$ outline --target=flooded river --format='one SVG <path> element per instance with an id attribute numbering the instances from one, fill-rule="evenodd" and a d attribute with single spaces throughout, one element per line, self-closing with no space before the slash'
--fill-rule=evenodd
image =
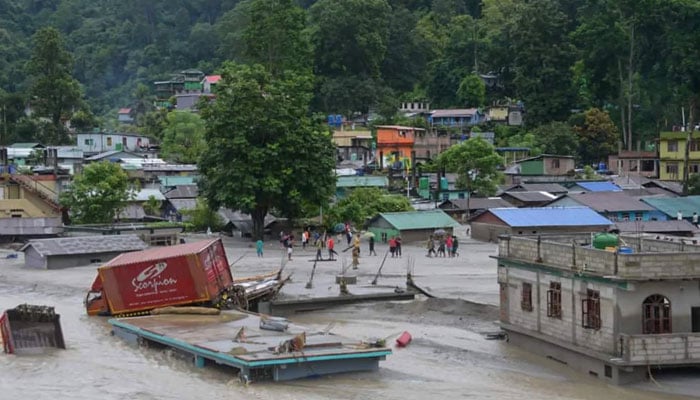
<path id="1" fill-rule="evenodd" d="M 163 351 L 130 347 L 111 335 L 106 319 L 84 315 L 83 298 L 95 275 L 95 266 L 50 271 L 25 269 L 21 260 L 0 259 L 0 311 L 23 303 L 52 305 L 60 315 L 67 348 L 35 355 L 9 356 L 0 354 L 0 399 L 101 399 L 295 399 L 519 399 L 605 399 L 638 400 L 690 398 L 651 391 L 676 389 L 688 393 L 699 393 L 700 377 L 678 375 L 658 380 L 659 384 L 645 383 L 635 387 L 614 387 L 572 371 L 552 361 L 532 355 L 505 342 L 485 340 L 483 332 L 497 330 L 494 324 L 497 289 L 495 281 L 495 263 L 487 257 L 494 252 L 494 245 L 475 245 L 469 251 L 466 243 L 462 259 L 433 260 L 428 267 L 423 267 L 423 249 L 406 246 L 404 257 L 415 255 L 415 276 L 434 291 L 452 299 L 359 305 L 296 315 L 293 321 L 317 331 L 331 326 L 331 333 L 360 340 L 395 336 L 406 329 L 415 338 L 407 348 L 394 350 L 376 373 L 357 373 L 289 382 L 242 385 L 233 371 L 225 369 L 196 369 L 188 362 Z M 299 296 L 309 276 L 311 250 L 287 264 L 286 270 L 295 275 L 286 289 L 289 296 Z M 273 247 L 265 261 L 256 260 L 254 251 L 234 265 L 234 273 L 253 273 L 280 263 Z M 408 260 L 387 261 L 383 284 L 393 286 L 392 276 L 401 277 Z M 319 272 L 313 286 L 320 292 L 337 290 L 324 278 L 332 277 L 340 267 L 327 267 Z M 363 260 L 360 280 L 370 280 L 379 258 Z M 230 253 L 247 254 L 249 247 L 228 243 L 229 259 L 237 259 Z M 476 305 L 464 300 L 476 300 L 487 305 Z"/>

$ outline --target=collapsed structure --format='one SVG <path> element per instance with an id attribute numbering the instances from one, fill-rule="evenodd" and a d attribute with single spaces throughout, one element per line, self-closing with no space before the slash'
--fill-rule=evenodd
<path id="1" fill-rule="evenodd" d="M 500 291 L 500 323 L 512 343 L 616 384 L 623 384 L 643 379 L 653 368 L 700 365 L 700 247 L 681 240 L 662 240 L 641 235 L 619 237 L 624 247 L 617 246 L 600 249 L 591 246 L 595 239 L 592 234 L 544 236 L 500 236 L 497 260 Z"/>

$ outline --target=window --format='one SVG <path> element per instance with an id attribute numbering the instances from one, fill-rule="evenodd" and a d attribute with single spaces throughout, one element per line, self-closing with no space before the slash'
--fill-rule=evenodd
<path id="1" fill-rule="evenodd" d="M 107 146 L 112 146 L 112 139 L 111 137 L 107 137 Z"/>
<path id="2" fill-rule="evenodd" d="M 678 164 L 676 163 L 670 163 L 666 164 L 666 172 L 667 174 L 676 175 L 678 174 Z"/>
<path id="3" fill-rule="evenodd" d="M 698 164 L 690 164 L 689 167 L 689 173 L 696 173 L 700 172 L 700 165 Z"/>
<path id="4" fill-rule="evenodd" d="M 622 213 L 622 221 L 629 221 L 630 219 L 630 214 L 628 213 Z"/>
<path id="5" fill-rule="evenodd" d="M 656 334 L 671 333 L 671 305 L 669 299 L 664 296 L 656 294 L 646 298 L 643 303 L 643 334 Z"/>
<path id="6" fill-rule="evenodd" d="M 700 140 L 696 139 L 694 139 L 690 141 L 690 151 L 700 151 Z"/>
<path id="7" fill-rule="evenodd" d="M 670 152 L 677 152 L 678 150 L 678 141 L 676 140 L 669 140 L 667 143 L 667 151 Z"/>
<path id="8" fill-rule="evenodd" d="M 642 221 L 643 219 L 643 214 L 640 212 L 635 212 L 635 221 Z"/>
<path id="9" fill-rule="evenodd" d="M 93 145 L 94 141 L 93 139 L 85 139 L 84 141 L 84 145 L 91 146 Z"/>
<path id="10" fill-rule="evenodd" d="M 554 168 L 560 168 L 560 160 L 558 159 L 552 159 L 551 162 L 551 167 Z"/>
<path id="11" fill-rule="evenodd" d="M 547 316 L 549 317 L 561 319 L 562 317 L 561 294 L 561 282 L 550 282 L 550 287 L 547 293 Z"/>
<path id="12" fill-rule="evenodd" d="M 522 283 L 522 291 L 521 306 L 522 310 L 527 311 L 533 311 L 532 298 L 532 287 L 531 283 Z"/>
<path id="13" fill-rule="evenodd" d="M 601 326 L 600 309 L 600 292 L 595 290 L 588 289 L 585 298 L 582 299 L 582 328 L 589 329 L 600 330 Z"/>

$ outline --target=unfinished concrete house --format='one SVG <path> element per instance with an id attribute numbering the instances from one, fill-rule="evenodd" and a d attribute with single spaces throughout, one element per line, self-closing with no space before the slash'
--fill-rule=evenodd
<path id="1" fill-rule="evenodd" d="M 590 234 L 547 236 L 501 236 L 497 258 L 500 290 L 500 322 L 511 343 L 615 384 L 623 384 L 644 379 L 651 372 L 663 368 L 700 365 L 700 247 L 687 241 L 657 240 L 640 236 L 620 236 L 618 247 L 607 246 L 602 250 L 590 245 L 597 239 Z"/>

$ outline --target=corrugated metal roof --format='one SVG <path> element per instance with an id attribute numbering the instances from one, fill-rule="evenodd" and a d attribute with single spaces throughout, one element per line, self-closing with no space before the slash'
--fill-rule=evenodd
<path id="1" fill-rule="evenodd" d="M 467 109 L 444 109 L 434 110 L 431 114 L 432 118 L 453 117 L 462 117 L 473 116 L 479 112 L 477 108 L 471 108 Z"/>
<path id="2" fill-rule="evenodd" d="M 174 198 L 168 200 L 177 211 L 188 210 L 194 210 L 196 207 L 196 198 Z"/>
<path id="3" fill-rule="evenodd" d="M 39 239 L 31 240 L 19 250 L 24 251 L 31 246 L 43 257 L 57 255 L 92 254 L 111 252 L 125 252 L 146 249 L 148 246 L 136 235 L 100 235 L 94 236 L 67 237 L 48 239 Z"/>
<path id="4" fill-rule="evenodd" d="M 491 213 L 512 227 L 531 227 L 554 226 L 608 226 L 613 223 L 593 210 L 587 207 L 569 207 L 565 208 L 553 207 L 541 207 L 539 208 L 502 208 L 490 209 L 485 213 Z"/>
<path id="5" fill-rule="evenodd" d="M 650 197 L 645 197 L 641 199 L 644 202 L 657 209 L 675 220 L 677 217 L 677 212 L 680 210 L 684 218 L 688 218 L 692 216 L 693 212 L 696 212 L 700 214 L 700 196 L 689 196 L 685 197 L 668 198 Z"/>
<path id="6" fill-rule="evenodd" d="M 219 238 L 163 247 L 156 247 L 145 250 L 122 254 L 107 262 L 102 268 L 126 265 L 147 261 L 154 261 L 190 254 L 195 254 L 200 252 L 215 242 L 220 240 Z"/>
<path id="7" fill-rule="evenodd" d="M 495 197 L 493 198 L 482 198 L 460 199 L 455 199 L 447 200 L 440 204 L 440 209 L 453 209 L 466 210 L 468 206 L 472 210 L 480 209 L 501 208 L 506 208 L 513 207 L 513 205 L 500 197 Z M 449 203 L 453 205 L 453 207 L 449 207 Z"/>
<path id="8" fill-rule="evenodd" d="M 336 183 L 336 187 L 388 187 L 388 178 L 384 176 L 339 176 Z"/>
<path id="9" fill-rule="evenodd" d="M 174 188 L 164 193 L 164 196 L 168 199 L 195 199 L 198 195 L 198 189 L 197 185 L 179 185 Z"/>
<path id="10" fill-rule="evenodd" d="M 619 212 L 642 211 L 653 211 L 654 208 L 632 197 L 624 192 L 621 191 L 617 192 L 586 192 L 566 195 L 570 198 L 584 206 L 589 207 L 599 212 Z M 550 205 L 555 205 L 555 203 Z"/>
<path id="11" fill-rule="evenodd" d="M 534 202 L 549 201 L 553 200 L 557 198 L 557 196 L 548 192 L 534 191 L 536 192 L 520 191 L 503 192 L 502 196 L 509 196 L 514 198 L 520 201 L 527 202 Z"/>
<path id="12" fill-rule="evenodd" d="M 165 196 L 157 189 L 141 189 L 140 191 L 135 193 L 132 191 L 134 197 L 129 200 L 130 201 L 142 202 L 148 201 L 151 196 L 160 201 L 165 200 Z"/>
<path id="13" fill-rule="evenodd" d="M 638 232 L 661 233 L 683 232 L 698 233 L 700 230 L 687 220 L 668 220 L 666 221 L 634 221 L 616 222 L 614 228 L 619 230 L 621 232 Z"/>
<path id="14" fill-rule="evenodd" d="M 516 191 L 522 188 L 522 191 L 533 192 L 547 192 L 552 194 L 556 194 L 567 193 L 568 189 L 561 185 L 556 183 L 525 183 L 512 186 L 505 191 L 509 192 Z"/>
<path id="15" fill-rule="evenodd" d="M 448 227 L 459 226 L 459 223 L 452 218 L 442 210 L 436 209 L 434 210 L 401 212 L 389 213 L 381 213 L 373 218 L 373 221 L 379 217 L 384 218 L 390 224 L 399 230 L 430 229 L 444 228 Z"/>
<path id="16" fill-rule="evenodd" d="M 577 185 L 581 187 L 590 192 L 618 192 L 623 190 L 616 185 L 611 182 L 605 181 L 599 182 L 577 182 Z"/>

